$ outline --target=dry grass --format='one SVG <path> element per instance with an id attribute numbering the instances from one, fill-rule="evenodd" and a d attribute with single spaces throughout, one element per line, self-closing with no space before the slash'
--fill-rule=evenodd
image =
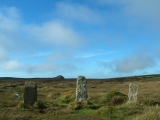
<path id="1" fill-rule="evenodd" d="M 80 119 L 91 120 L 96 120 L 100 119 L 103 120 L 115 119 L 120 119 L 122 117 L 118 113 L 116 110 L 122 110 L 129 109 L 126 105 L 118 106 L 114 106 L 115 112 L 113 115 L 117 116 L 117 118 L 110 118 L 106 116 L 103 116 L 103 112 L 105 113 L 108 108 L 103 108 L 107 106 L 103 106 L 97 110 L 90 109 L 72 110 L 67 107 L 67 103 L 60 102 L 58 104 L 56 100 L 65 101 L 65 96 L 72 94 L 71 98 L 67 98 L 71 101 L 73 101 L 75 97 L 76 85 L 76 80 L 65 80 L 61 81 L 49 79 L 45 80 L 34 79 L 37 81 L 38 91 L 38 100 L 44 103 L 48 107 L 45 109 L 19 109 L 18 106 L 22 103 L 23 99 L 21 98 L 16 98 L 14 94 L 17 93 L 21 95 L 23 94 L 24 84 L 25 80 L 4 81 L 0 81 L 0 120 L 39 120 L 43 119 L 50 120 L 57 119 L 55 120 L 71 119 Z M 108 92 L 113 91 L 118 91 L 127 95 L 128 93 L 128 86 L 130 82 L 134 83 L 139 85 L 138 104 L 143 106 L 143 111 L 140 111 L 139 114 L 133 112 L 132 114 L 122 118 L 124 119 L 147 120 L 151 120 L 148 118 L 152 118 L 154 120 L 160 120 L 160 107 L 159 107 L 153 106 L 144 104 L 143 102 L 148 99 L 152 99 L 154 101 L 160 101 L 160 78 L 142 78 L 139 80 L 133 80 L 131 77 L 130 80 L 121 80 L 123 81 L 116 80 L 112 81 L 104 80 L 88 80 L 88 100 L 94 103 L 99 104 L 100 99 Z M 96 112 L 98 111 L 102 112 L 102 116 Z"/>

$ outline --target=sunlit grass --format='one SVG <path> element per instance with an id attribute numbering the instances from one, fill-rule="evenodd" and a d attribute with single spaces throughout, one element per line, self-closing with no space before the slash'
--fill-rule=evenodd
<path id="1" fill-rule="evenodd" d="M 67 80 L 59 82 L 60 81 L 52 81 L 46 82 L 38 81 L 37 85 L 38 89 L 38 100 L 42 103 L 37 103 L 32 108 L 28 109 L 22 107 L 23 102 L 23 98 L 18 98 L 14 95 L 17 93 L 23 96 L 23 89 L 24 91 L 23 81 L 13 81 L 13 83 L 9 82 L 0 82 L 0 120 L 9 120 L 7 119 L 16 120 L 42 120 L 40 119 L 54 120 L 52 119 L 59 120 L 68 119 L 73 120 L 77 120 L 81 119 L 90 120 L 90 119 L 95 120 L 101 119 L 102 120 L 122 120 L 160 120 L 160 86 L 159 88 L 160 82 L 160 78 L 142 78 L 138 81 L 132 81 L 132 83 L 139 85 L 138 100 L 137 104 L 128 104 L 127 102 L 123 102 L 116 104 L 112 104 L 110 100 L 116 99 L 121 100 L 120 95 L 121 94 L 117 94 L 117 96 L 113 95 L 111 99 L 107 96 L 110 92 L 115 91 L 122 93 L 127 96 L 128 92 L 128 86 L 131 81 L 124 81 L 108 82 L 104 80 L 97 80 L 88 81 L 88 88 L 87 86 L 88 94 L 88 100 L 85 102 L 80 104 L 75 102 L 76 90 L 76 81 L 72 80 Z M 75 107 L 77 105 L 78 109 Z M 42 105 L 44 105 L 42 109 Z"/>

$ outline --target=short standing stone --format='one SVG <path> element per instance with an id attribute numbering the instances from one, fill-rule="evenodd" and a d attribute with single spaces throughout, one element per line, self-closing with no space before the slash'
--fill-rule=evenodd
<path id="1" fill-rule="evenodd" d="M 86 100 L 88 96 L 87 93 L 87 81 L 85 77 L 83 76 L 78 76 L 77 82 L 76 95 L 76 101 L 81 102 Z"/>
<path id="2" fill-rule="evenodd" d="M 28 81 L 26 83 L 25 81 L 24 95 L 23 94 L 24 101 L 24 105 L 27 106 L 33 105 L 37 100 L 37 83 L 36 82 Z"/>
<path id="3" fill-rule="evenodd" d="M 129 91 L 128 95 L 129 101 L 127 102 L 132 103 L 138 102 L 137 101 L 138 89 L 140 87 L 138 85 L 130 83 L 129 86 Z"/>

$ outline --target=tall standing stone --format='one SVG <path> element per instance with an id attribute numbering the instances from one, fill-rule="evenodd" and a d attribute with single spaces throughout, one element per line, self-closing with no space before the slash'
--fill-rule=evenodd
<path id="1" fill-rule="evenodd" d="M 33 105 L 37 100 L 37 83 L 36 82 L 28 81 L 26 83 L 25 81 L 24 95 L 23 94 L 24 101 L 24 105 L 27 106 Z"/>
<path id="2" fill-rule="evenodd" d="M 132 103 L 133 103 L 137 102 L 137 98 L 139 86 L 135 84 L 130 83 L 129 86 L 129 91 L 128 95 L 129 101 L 127 102 Z"/>
<path id="3" fill-rule="evenodd" d="M 85 77 L 83 76 L 78 76 L 77 82 L 76 95 L 76 101 L 81 102 L 86 100 L 88 96 L 87 93 L 87 81 Z"/>

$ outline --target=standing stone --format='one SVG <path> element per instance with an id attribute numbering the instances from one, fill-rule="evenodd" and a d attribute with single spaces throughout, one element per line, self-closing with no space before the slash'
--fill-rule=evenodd
<path id="1" fill-rule="evenodd" d="M 27 106 L 32 106 L 37 100 L 37 83 L 36 82 L 28 81 L 26 83 L 25 81 L 24 95 L 23 94 L 24 101 L 24 105 Z"/>
<path id="2" fill-rule="evenodd" d="M 78 76 L 77 82 L 76 95 L 76 101 L 81 102 L 86 100 L 88 96 L 87 93 L 87 81 L 85 77 L 83 76 Z"/>
<path id="3" fill-rule="evenodd" d="M 138 90 L 139 86 L 135 84 L 130 83 L 129 86 L 129 91 L 128 95 L 129 101 L 127 102 L 132 103 L 133 103 L 137 102 L 137 98 Z"/>

